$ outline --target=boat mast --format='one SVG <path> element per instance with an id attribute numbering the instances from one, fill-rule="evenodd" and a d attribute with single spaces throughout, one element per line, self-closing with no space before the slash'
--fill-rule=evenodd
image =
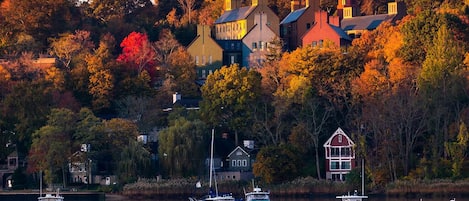
<path id="1" fill-rule="evenodd" d="M 213 154 L 214 138 L 214 129 L 212 128 L 211 145 L 211 151 L 210 160 L 209 177 L 209 182 L 210 180 L 209 186 L 211 189 L 212 185 L 212 179 L 213 163 Z"/>
<path id="2" fill-rule="evenodd" d="M 40 176 L 39 174 L 40 180 L 40 195 L 39 195 L 41 198 L 42 194 L 42 171 L 40 171 Z"/>
<path id="3" fill-rule="evenodd" d="M 362 187 L 361 191 L 362 193 L 362 197 L 364 194 L 364 190 L 365 192 L 364 187 L 364 176 L 365 178 L 364 169 L 364 159 L 362 159 L 361 163 L 362 161 L 361 167 L 362 165 L 361 169 L 362 167 L 362 176 L 361 174 L 362 180 Z"/>

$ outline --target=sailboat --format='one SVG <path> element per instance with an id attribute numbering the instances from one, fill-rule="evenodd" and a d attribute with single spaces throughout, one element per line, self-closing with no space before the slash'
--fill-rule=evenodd
<path id="1" fill-rule="evenodd" d="M 362 158 L 362 165 L 361 163 L 362 173 L 362 187 L 361 191 L 362 195 L 359 195 L 356 189 L 352 195 L 350 193 L 346 195 L 344 195 L 336 196 L 336 198 L 340 199 L 343 201 L 361 201 L 364 199 L 368 198 L 368 196 L 364 195 L 364 176 L 365 178 L 364 169 L 364 162 Z"/>
<path id="2" fill-rule="evenodd" d="M 38 199 L 38 201 L 63 201 L 64 199 L 64 197 L 60 195 L 59 190 L 58 188 L 57 191 L 55 195 L 49 193 L 44 196 L 43 197 L 42 188 L 42 172 L 41 170 L 40 177 L 40 193 Z"/>
<path id="3" fill-rule="evenodd" d="M 214 149 L 214 129 L 212 129 L 211 142 L 211 148 L 209 177 L 209 187 L 210 191 L 209 194 L 200 199 L 192 198 L 194 197 L 189 197 L 189 201 L 235 201 L 235 199 L 232 195 L 231 193 L 225 194 L 220 194 L 219 195 L 215 177 L 213 179 L 214 173 L 213 155 Z M 213 192 L 212 185 L 212 181 L 214 181 L 215 192 L 214 190 Z"/>

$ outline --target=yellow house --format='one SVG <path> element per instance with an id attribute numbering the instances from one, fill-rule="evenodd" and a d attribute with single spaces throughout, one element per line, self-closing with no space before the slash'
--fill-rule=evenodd
<path id="1" fill-rule="evenodd" d="M 207 76 L 212 73 L 216 70 L 222 67 L 223 50 L 215 40 L 211 36 L 211 30 L 209 26 L 202 25 L 198 25 L 197 30 L 197 35 L 195 39 L 190 43 L 187 49 L 193 58 L 197 67 L 196 69 L 197 71 L 198 79 L 206 79 Z"/>
<path id="2" fill-rule="evenodd" d="M 225 0 L 225 10 L 223 14 L 216 20 L 215 25 L 215 39 L 220 40 L 241 40 L 255 25 L 255 14 L 264 14 L 267 16 L 265 24 L 271 28 L 277 36 L 279 33 L 279 21 L 278 17 L 267 5 L 267 0 L 252 0 L 251 6 L 245 6 L 241 7 L 241 0 Z"/>

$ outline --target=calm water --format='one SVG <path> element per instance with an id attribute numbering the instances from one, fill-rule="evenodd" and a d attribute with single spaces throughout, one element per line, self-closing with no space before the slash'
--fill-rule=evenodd
<path id="1" fill-rule="evenodd" d="M 341 200 L 334 198 L 336 197 L 328 198 L 323 197 L 319 198 L 271 198 L 272 201 L 339 201 Z M 367 199 L 362 200 L 365 201 L 420 201 L 420 199 L 418 198 L 414 199 L 396 198 L 390 198 L 374 197 L 370 197 Z M 138 200 L 134 200 L 126 198 L 109 198 L 105 200 L 108 201 L 188 201 L 187 199 L 179 200 L 162 200 L 156 199 Z M 446 199 L 440 198 L 422 198 L 422 200 L 421 201 L 450 201 L 450 198 Z M 456 198 L 456 201 L 469 201 L 469 197 L 467 198 Z"/>
<path id="2" fill-rule="evenodd" d="M 418 198 L 413 199 L 399 198 L 391 198 L 375 197 L 371 196 L 363 201 L 450 201 L 451 198 L 443 199 L 445 198 L 422 198 L 422 200 Z M 111 195 L 106 197 L 105 201 L 188 201 L 188 199 L 154 199 L 138 200 L 124 197 L 120 196 Z M 334 197 L 306 198 L 278 198 L 272 197 L 271 200 L 274 201 L 341 201 L 333 196 Z M 37 201 L 37 197 L 28 197 L 28 198 L 19 196 L 21 197 L 0 197 L 0 201 Z M 68 199 L 65 195 L 65 201 L 101 201 L 97 199 L 90 200 L 82 198 L 78 198 Z M 469 201 L 469 197 L 464 197 L 462 198 L 456 198 L 456 201 Z"/>

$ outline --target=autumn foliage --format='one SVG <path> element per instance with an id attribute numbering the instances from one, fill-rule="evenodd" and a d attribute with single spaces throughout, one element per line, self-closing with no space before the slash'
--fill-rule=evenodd
<path id="1" fill-rule="evenodd" d="M 155 64 L 155 53 L 153 50 L 146 34 L 136 32 L 132 32 L 122 41 L 120 45 L 122 48 L 122 53 L 118 56 L 117 61 L 124 63 L 135 70 L 139 73 L 144 70 L 150 72 L 154 72 L 153 68 Z"/>

